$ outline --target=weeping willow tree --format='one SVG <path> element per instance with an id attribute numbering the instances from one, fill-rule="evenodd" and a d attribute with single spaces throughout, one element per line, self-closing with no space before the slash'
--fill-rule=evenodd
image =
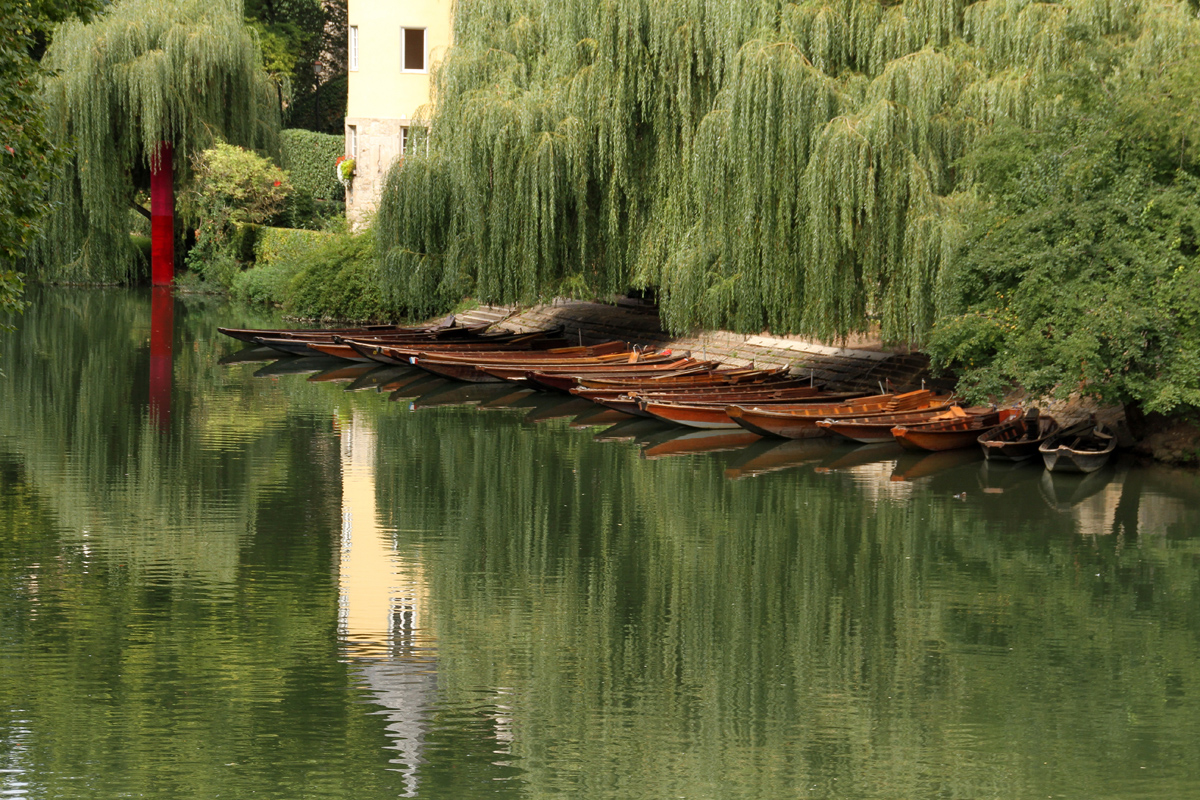
<path id="1" fill-rule="evenodd" d="M 514 302 L 565 291 L 605 294 L 633 286 L 658 286 L 665 322 L 677 332 L 698 326 L 843 336 L 877 321 L 887 339 L 922 342 L 937 315 L 946 270 L 960 242 L 963 211 L 975 204 L 974 176 L 961 159 L 998 121 L 1028 129 L 1054 117 L 1063 101 L 1050 80 L 1068 65 L 1087 59 L 1112 82 L 1141 80 L 1198 40 L 1198 24 L 1186 4 L 1156 0 L 1069 0 L 1065 2 L 929 0 L 806 0 L 802 2 L 714 0 L 609 0 L 459 0 L 454 44 L 435 77 L 435 104 L 427 149 L 389 174 L 376 224 L 384 273 L 401 301 L 426 312 L 470 292 L 485 301 Z"/>
<path id="2" fill-rule="evenodd" d="M 240 0 L 187 0 L 165 3 L 148 0 L 122 0 L 90 23 L 68 22 L 58 30 L 42 64 L 57 74 L 44 86 L 44 101 L 54 140 L 73 148 L 73 156 L 50 190 L 56 209 L 36 250 L 32 270 L 40 279 L 94 282 L 124 281 L 132 278 L 137 261 L 129 237 L 131 205 L 138 190 L 149 186 L 150 169 L 169 151 L 176 182 L 187 177 L 192 156 L 219 138 L 248 148 L 273 146 L 277 137 L 279 112 L 264 73 L 258 43 L 244 24 Z"/>

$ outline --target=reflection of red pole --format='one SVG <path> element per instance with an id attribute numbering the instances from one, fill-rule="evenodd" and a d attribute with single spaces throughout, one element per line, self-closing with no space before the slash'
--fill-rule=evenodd
<path id="1" fill-rule="evenodd" d="M 157 286 L 152 289 L 152 310 L 150 352 L 150 382 L 149 395 L 151 416 L 158 428 L 165 432 L 169 429 L 173 370 L 173 319 L 174 299 L 170 286 Z"/>
<path id="2" fill-rule="evenodd" d="M 155 287 L 169 285 L 173 282 L 174 262 L 174 222 L 173 147 L 164 142 L 151 162 L 151 261 L 152 283 Z"/>

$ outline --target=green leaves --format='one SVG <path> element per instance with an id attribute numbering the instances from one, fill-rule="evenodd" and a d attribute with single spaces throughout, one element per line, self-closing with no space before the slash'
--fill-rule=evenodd
<path id="1" fill-rule="evenodd" d="M 128 209 L 137 189 L 148 187 L 149 161 L 162 141 L 173 144 L 175 176 L 183 182 L 191 172 L 191 157 L 220 138 L 241 146 L 274 150 L 279 127 L 277 102 L 263 72 L 258 45 L 243 21 L 238 0 L 190 0 L 163 4 L 152 0 L 120 0 L 88 25 L 73 19 L 59 28 L 42 64 L 55 73 L 43 86 L 41 101 L 53 126 L 50 137 L 57 147 L 71 147 L 72 157 L 50 187 L 55 210 L 45 236 L 38 242 L 31 265 L 41 279 L 89 282 L 127 281 L 134 277 L 138 263 L 129 240 Z"/>
<path id="2" fill-rule="evenodd" d="M 1120 125 L 1121 97 L 1104 109 L 1088 109 L 1091 115 L 1104 113 L 1102 125 L 1095 119 L 1065 119 L 1056 130 L 1046 132 L 1008 169 L 999 171 L 995 203 L 975 219 L 955 270 L 953 314 L 945 314 L 930 342 L 935 362 L 958 369 L 963 385 L 975 399 L 1002 394 L 1010 385 L 1021 385 L 1034 395 L 1064 396 L 1077 392 L 1111 403 L 1139 403 L 1148 411 L 1165 413 L 1200 404 L 1200 374 L 1196 354 L 1200 348 L 1200 268 L 1195 240 L 1200 218 L 1194 199 L 1200 186 L 1195 175 L 1179 172 L 1162 181 L 1157 175 L 1153 153 L 1122 145 L 1141 136 L 1138 129 Z M 1005 131 L 997 149 L 1012 150 Z M 985 153 L 991 142 L 985 139 L 979 146 Z"/>

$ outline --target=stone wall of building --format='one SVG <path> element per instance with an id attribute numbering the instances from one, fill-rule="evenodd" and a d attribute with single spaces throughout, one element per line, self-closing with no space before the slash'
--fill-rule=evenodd
<path id="1" fill-rule="evenodd" d="M 387 171 L 400 158 L 402 133 L 409 121 L 397 119 L 346 118 L 346 155 L 355 159 L 355 174 L 346 192 L 346 212 L 348 222 L 352 230 L 358 230 L 368 222 L 376 209 Z"/>

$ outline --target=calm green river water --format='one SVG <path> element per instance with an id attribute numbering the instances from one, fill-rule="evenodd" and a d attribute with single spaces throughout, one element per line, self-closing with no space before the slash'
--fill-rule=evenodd
<path id="1" fill-rule="evenodd" d="M 621 798 L 1200 798 L 1200 481 L 1196 473 L 1118 464 L 1086 479 L 1050 479 L 1035 467 L 995 469 L 971 453 L 915 458 L 886 447 L 715 439 L 643 422 L 591 425 L 588 409 L 541 395 L 471 392 L 406 373 L 329 372 L 330 362 L 246 361 L 214 327 L 270 321 L 211 298 L 177 297 L 152 320 L 150 292 L 61 290 L 32 294 L 33 305 L 0 345 L 0 797 L 40 798 Z"/>

